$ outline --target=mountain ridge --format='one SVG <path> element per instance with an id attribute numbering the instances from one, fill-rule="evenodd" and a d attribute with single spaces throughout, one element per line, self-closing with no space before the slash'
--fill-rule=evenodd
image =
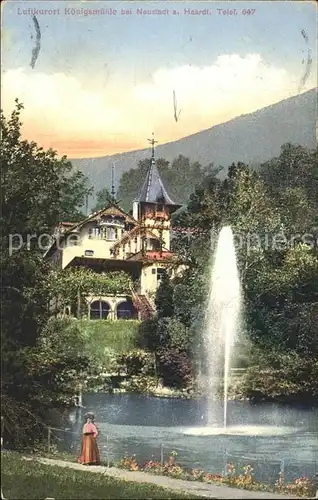
<path id="1" fill-rule="evenodd" d="M 225 122 L 176 140 L 156 146 L 156 158 L 162 157 L 170 162 L 181 154 L 204 165 L 212 163 L 216 166 L 220 165 L 224 167 L 223 175 L 225 175 L 227 167 L 234 161 L 241 161 L 251 164 L 262 162 L 279 155 L 280 145 L 289 142 L 312 148 L 316 147 L 316 137 L 315 133 L 317 113 L 317 87 L 304 93 L 283 100 L 250 113 L 241 115 Z M 99 157 L 70 159 L 73 165 L 82 171 L 89 179 L 96 191 L 111 184 L 111 167 L 115 163 L 115 183 L 117 187 L 122 173 L 137 167 L 139 161 L 150 156 L 150 147 L 142 149 Z"/>

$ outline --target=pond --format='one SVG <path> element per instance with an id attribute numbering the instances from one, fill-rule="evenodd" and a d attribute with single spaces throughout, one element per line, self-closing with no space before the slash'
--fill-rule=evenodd
<path id="1" fill-rule="evenodd" d="M 317 472 L 318 450 L 318 409 L 289 407 L 272 404 L 254 405 L 248 402 L 230 401 L 228 405 L 228 422 L 230 429 L 228 434 L 220 430 L 209 429 L 205 428 L 207 410 L 205 401 L 195 400 L 160 398 L 134 394 L 89 394 L 84 396 L 82 413 L 93 410 L 100 433 L 98 440 L 102 458 L 116 461 L 126 455 L 135 455 L 137 460 L 141 464 L 150 459 L 160 459 L 162 452 L 165 460 L 172 451 L 177 452 L 177 462 L 187 468 L 198 468 L 211 472 L 224 472 L 225 463 L 234 463 L 238 468 L 248 464 L 253 467 L 256 479 L 274 484 L 282 467 L 287 481 L 302 476 L 311 476 Z M 75 434 L 68 434 L 68 443 L 64 440 L 64 446 L 79 453 L 82 418 L 77 409 L 69 415 L 69 426 Z M 223 411 L 221 402 L 213 402 L 216 413 L 222 423 Z"/>

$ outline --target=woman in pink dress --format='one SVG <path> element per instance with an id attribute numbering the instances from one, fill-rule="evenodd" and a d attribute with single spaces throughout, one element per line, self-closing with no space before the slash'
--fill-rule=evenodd
<path id="1" fill-rule="evenodd" d="M 98 433 L 97 428 L 94 423 L 94 413 L 88 413 L 84 416 L 85 422 L 83 427 L 82 438 L 82 445 L 81 454 L 78 460 L 78 462 L 84 465 L 98 465 L 100 462 L 100 458 L 99 451 L 96 440 Z"/>

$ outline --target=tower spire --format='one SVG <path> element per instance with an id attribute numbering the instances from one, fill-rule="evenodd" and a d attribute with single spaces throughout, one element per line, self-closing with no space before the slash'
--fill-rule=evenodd
<path id="1" fill-rule="evenodd" d="M 152 133 L 152 138 L 147 140 L 151 144 L 152 150 L 152 154 L 149 168 L 148 168 L 145 179 L 138 196 L 135 201 L 141 203 L 152 203 L 157 204 L 159 200 L 163 200 L 165 204 L 174 207 L 178 208 L 181 206 L 173 201 L 170 197 L 165 188 L 157 167 L 155 160 L 155 144 L 159 142 L 154 139 L 154 133 Z"/>
<path id="2" fill-rule="evenodd" d="M 155 144 L 159 142 L 155 140 L 154 135 L 154 131 L 152 134 L 152 138 L 147 140 L 150 142 L 150 143 L 152 147 L 152 151 L 151 162 L 152 164 L 155 160 Z"/>
<path id="3" fill-rule="evenodd" d="M 115 166 L 113 163 L 112 168 L 112 177 L 111 182 L 112 180 L 111 191 L 111 197 L 113 202 L 117 201 L 116 200 L 116 196 L 114 180 Z"/>

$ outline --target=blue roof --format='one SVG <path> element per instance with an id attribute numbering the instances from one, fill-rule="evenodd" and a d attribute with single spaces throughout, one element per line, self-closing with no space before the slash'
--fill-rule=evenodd
<path id="1" fill-rule="evenodd" d="M 149 203 L 154 203 L 163 202 L 168 205 L 180 206 L 171 199 L 165 188 L 154 159 L 152 157 L 150 167 L 148 170 L 145 180 L 138 196 L 135 201 Z"/>

